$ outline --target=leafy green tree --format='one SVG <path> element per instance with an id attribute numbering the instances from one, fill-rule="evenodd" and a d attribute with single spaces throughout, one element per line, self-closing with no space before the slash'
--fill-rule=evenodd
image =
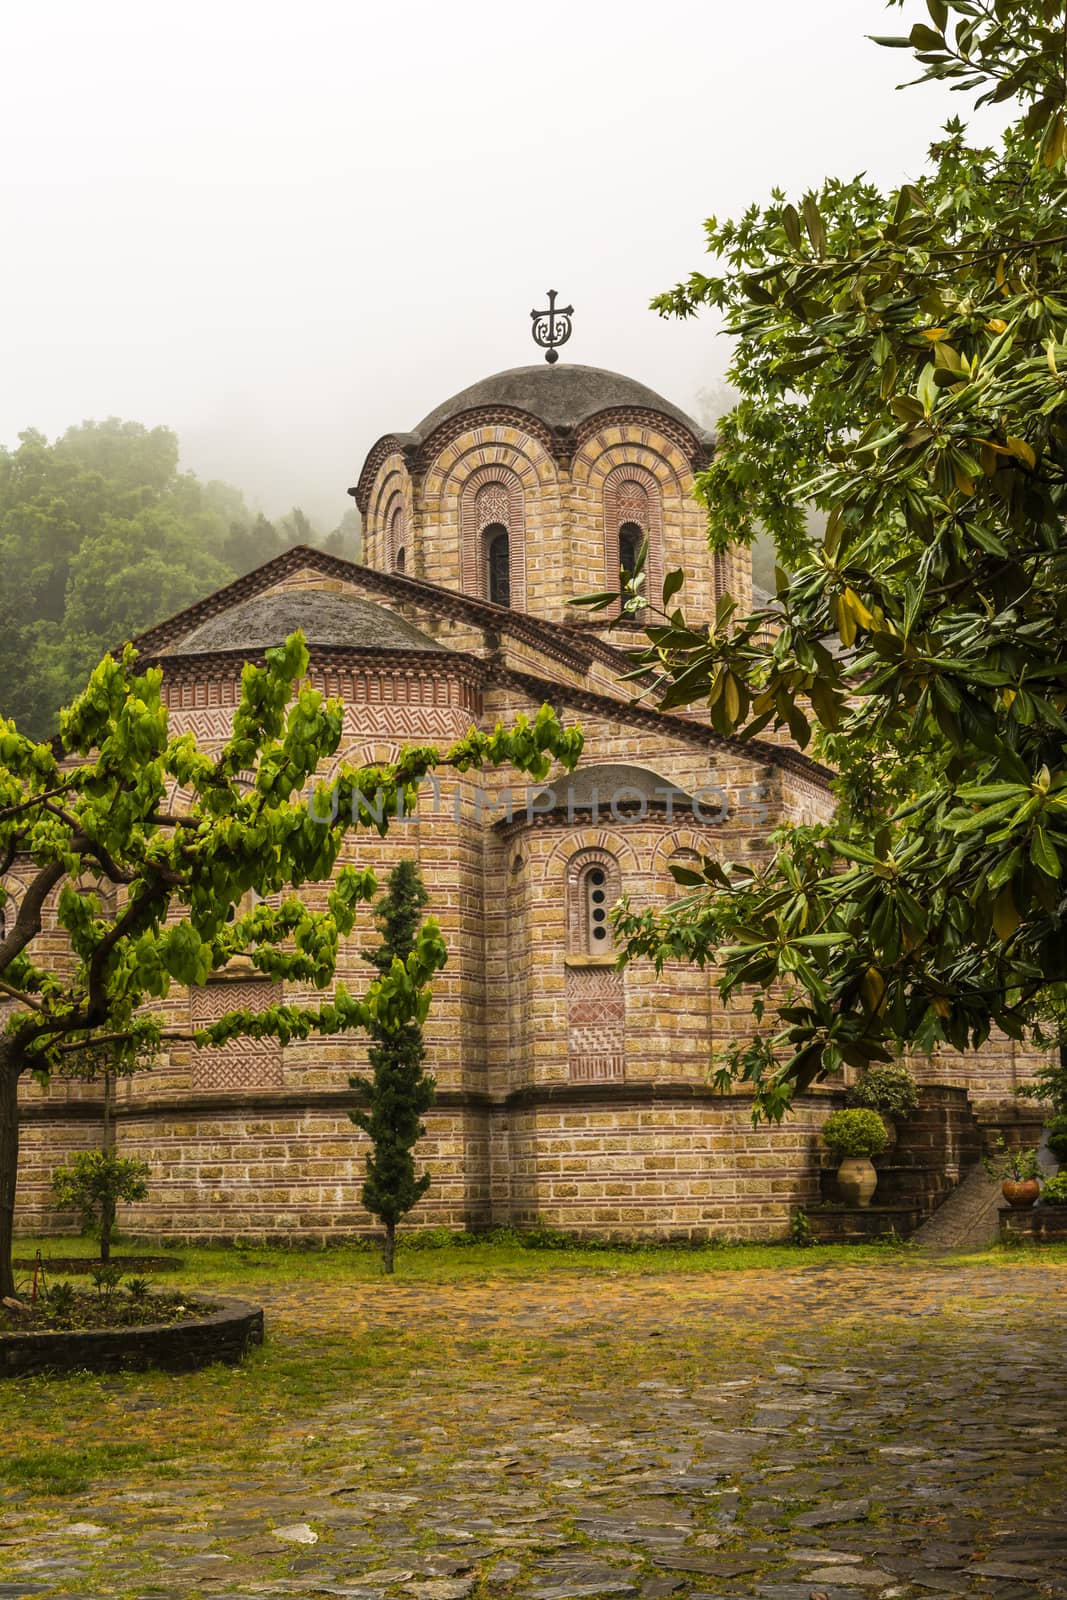
<path id="1" fill-rule="evenodd" d="M 394 1269 L 396 1227 L 431 1185 L 428 1172 L 416 1178 L 412 1149 L 425 1130 L 420 1118 L 433 1102 L 436 1080 L 422 1069 L 425 1055 L 422 1027 L 425 1014 L 394 1017 L 381 1009 L 367 1028 L 374 1042 L 369 1051 L 372 1077 L 354 1076 L 348 1081 L 366 1097 L 369 1109 L 350 1112 L 351 1120 L 368 1135 L 371 1145 L 366 1157 L 366 1177 L 360 1198 L 368 1211 L 382 1221 L 385 1230 L 382 1248 L 384 1271 L 390 1275 Z M 390 873 L 387 892 L 377 902 L 376 918 L 382 937 L 380 945 L 365 957 L 383 977 L 408 960 L 417 943 L 427 894 L 415 859 L 403 859 Z"/>
<path id="2" fill-rule="evenodd" d="M 773 725 L 840 770 L 833 827 L 787 831 L 766 870 L 713 863 L 676 873 L 694 892 L 661 914 L 622 915 L 629 954 L 720 962 L 724 995 L 754 993 L 757 1022 L 768 990 L 785 988 L 780 1026 L 763 1028 L 724 1061 L 719 1082 L 752 1081 L 758 1114 L 781 1116 L 794 1091 L 836 1067 L 890 1058 L 901 1042 L 978 1047 L 994 1027 L 1024 1037 L 1048 996 L 1067 984 L 1065 869 L 1067 865 L 1067 297 L 1067 9 L 1062 0 L 932 0 L 907 35 L 877 42 L 916 53 L 921 75 L 1014 109 L 1014 120 L 995 145 L 972 145 L 960 121 L 949 122 L 922 175 L 885 195 L 864 180 L 829 180 L 794 204 L 779 192 L 735 221 L 707 223 L 708 246 L 721 269 L 692 277 L 656 303 L 665 315 L 716 307 L 737 342 L 729 378 L 743 398 L 721 426 L 719 456 L 700 482 L 714 548 L 770 530 L 781 555 L 776 608 L 744 616 L 727 597 L 713 619 L 687 619 L 676 601 L 684 575 L 670 574 L 642 662 L 670 679 L 665 705 L 706 704 L 720 734 L 751 736 Z M 809 527 L 812 504 L 826 522 L 822 537 Z"/>
<path id="3" fill-rule="evenodd" d="M 178 469 L 178 440 L 171 430 L 112 420 L 73 427 L 52 444 L 36 432 L 23 433 L 16 451 L 0 450 L 0 568 L 5 576 L 0 601 L 0 682 L 3 686 L 3 712 L 39 738 L 53 732 L 58 708 L 79 688 L 102 652 L 230 580 L 236 573 L 223 554 L 232 516 L 252 521 L 238 492 L 220 484 L 203 485 Z"/>
<path id="4" fill-rule="evenodd" d="M 79 1152 L 70 1164 L 58 1168 L 53 1172 L 52 1185 L 54 1199 L 59 1208 L 78 1210 L 86 1227 L 99 1228 L 101 1263 L 108 1263 L 118 1203 L 143 1201 L 148 1195 L 147 1179 L 151 1170 L 147 1163 L 117 1156 L 113 1149 L 105 1149 Z"/>
<path id="5" fill-rule="evenodd" d="M 173 984 L 198 985 L 238 955 L 267 976 L 325 990 L 333 984 L 339 938 L 350 933 L 358 907 L 377 892 L 373 872 L 336 864 L 346 833 L 360 826 L 387 831 L 389 815 L 415 806 L 419 779 L 438 765 L 459 771 L 508 762 L 540 782 L 557 758 L 572 768 L 581 749 L 581 732 L 564 729 L 550 709 L 487 734 L 473 730 L 444 753 L 429 747 L 407 749 L 393 764 L 361 769 L 341 765 L 330 804 L 322 793 L 309 808 L 304 789 L 341 741 L 342 706 L 307 685 L 308 652 L 299 632 L 266 655 L 263 667 L 247 665 L 230 737 L 215 755 L 200 751 L 191 733 L 169 738 L 159 668 L 137 674 L 133 649 L 96 667 L 86 689 L 62 715 L 56 744 L 37 744 L 0 719 L 0 1236 L 0 1297 L 13 1293 L 11 1253 L 18 1152 L 18 1086 L 23 1074 L 127 1072 L 150 1063 L 170 1039 L 219 1046 L 240 1035 L 289 1040 L 421 1018 L 445 951 L 436 922 L 425 921 L 406 960 L 393 962 L 357 1000 L 340 985 L 318 1006 L 280 1004 L 258 1012 L 237 1009 L 196 1033 L 168 1027 L 160 1006 Z M 47 906 L 70 942 L 70 961 L 57 964 L 41 936 Z M 302 884 L 332 880 L 326 911 L 314 912 L 299 897 Z M 174 783 L 192 798 L 178 815 L 166 807 L 167 787 Z M 232 916 L 250 889 L 277 900 Z M 17 862 L 19 893 L 7 875 Z"/>

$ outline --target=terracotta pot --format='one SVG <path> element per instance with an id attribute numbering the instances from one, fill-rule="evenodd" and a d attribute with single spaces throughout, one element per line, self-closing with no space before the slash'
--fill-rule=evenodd
<path id="1" fill-rule="evenodd" d="M 1009 1178 L 1002 1181 L 1002 1193 L 1009 1205 L 1015 1208 L 1028 1208 L 1033 1206 L 1040 1193 L 1040 1185 L 1038 1179 L 1014 1180 Z"/>
<path id="2" fill-rule="evenodd" d="M 869 1207 L 877 1184 L 877 1173 L 871 1160 L 866 1157 L 852 1157 L 843 1159 L 837 1170 L 837 1183 L 840 1197 L 845 1206 Z"/>

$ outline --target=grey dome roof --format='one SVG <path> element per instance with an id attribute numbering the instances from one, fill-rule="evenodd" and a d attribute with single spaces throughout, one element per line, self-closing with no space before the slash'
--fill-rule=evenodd
<path id="1" fill-rule="evenodd" d="M 377 604 L 354 595 L 321 590 L 295 590 L 260 595 L 228 609 L 209 619 L 164 652 L 170 656 L 189 656 L 236 649 L 259 650 L 279 645 L 298 628 L 302 630 L 309 645 L 334 646 L 373 650 L 429 650 L 443 652 L 446 648 L 400 617 Z"/>
<path id="2" fill-rule="evenodd" d="M 568 807 L 573 811 L 588 811 L 595 806 L 603 816 L 614 808 L 625 810 L 650 805 L 666 807 L 670 790 L 671 809 L 690 810 L 694 797 L 650 769 L 627 764 L 592 763 L 584 766 L 580 764 L 572 774 L 561 778 L 538 794 L 538 809 L 542 809 L 541 797 L 551 798 L 554 809 Z"/>
<path id="3" fill-rule="evenodd" d="M 639 408 L 661 413 L 684 426 L 700 444 L 711 445 L 711 436 L 691 417 L 650 388 L 622 374 L 599 368 L 560 363 L 553 367 L 543 363 L 511 369 L 491 375 L 452 396 L 425 417 L 415 428 L 413 437 L 424 442 L 440 425 L 467 411 L 489 407 L 504 407 L 530 413 L 554 429 L 569 429 L 602 411 L 619 408 Z"/>

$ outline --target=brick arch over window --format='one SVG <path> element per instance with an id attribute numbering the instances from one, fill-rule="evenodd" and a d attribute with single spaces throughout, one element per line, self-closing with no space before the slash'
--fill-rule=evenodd
<path id="1" fill-rule="evenodd" d="M 463 484 L 459 499 L 462 587 L 465 592 L 486 599 L 491 598 L 486 533 L 492 528 L 494 538 L 504 528 L 508 539 L 510 607 L 524 611 L 526 602 L 525 541 L 525 503 L 522 483 L 516 473 L 501 464 L 491 464 L 474 470 Z"/>
<path id="2" fill-rule="evenodd" d="M 393 494 L 386 506 L 383 518 L 385 533 L 384 551 L 387 570 L 404 572 L 409 568 L 407 521 L 402 497 L 399 491 Z"/>
<path id="3" fill-rule="evenodd" d="M 384 463 L 376 479 L 364 519 L 362 534 L 362 561 L 377 570 L 386 571 L 394 570 L 395 535 L 402 527 L 403 535 L 400 542 L 406 553 L 405 569 L 410 575 L 416 567 L 412 545 L 414 524 L 412 483 L 406 464 L 401 457 L 393 455 Z M 402 513 L 398 523 L 394 517 L 398 507 Z"/>
<path id="4" fill-rule="evenodd" d="M 634 538 L 633 529 L 640 529 L 641 543 L 647 537 L 648 551 L 645 567 L 645 594 L 652 601 L 658 600 L 662 587 L 664 571 L 663 550 L 662 497 L 659 482 L 653 473 L 639 464 L 625 462 L 613 467 L 605 477 L 603 488 L 603 520 L 605 539 L 605 574 L 607 588 L 617 589 L 622 552 L 620 544 Z M 621 542 L 620 536 L 625 528 L 626 534 Z"/>
<path id="5" fill-rule="evenodd" d="M 566 876 L 567 936 L 568 954 L 577 957 L 608 956 L 614 954 L 611 927 L 607 915 L 622 893 L 621 873 L 618 861 L 609 851 L 599 848 L 579 850 L 567 863 Z"/>
<path id="6" fill-rule="evenodd" d="M 608 910 L 621 894 L 621 874 L 618 861 L 609 851 L 588 847 L 573 854 L 566 867 L 566 890 L 568 955 L 566 974 L 568 1078 L 574 1082 L 622 1081 L 625 1077 L 626 1043 L 625 975 L 610 962 L 596 958 L 612 956 L 609 932 L 598 941 L 596 918 Z"/>

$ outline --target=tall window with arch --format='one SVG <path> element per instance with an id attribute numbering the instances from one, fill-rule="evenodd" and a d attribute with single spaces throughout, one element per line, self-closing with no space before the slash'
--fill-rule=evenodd
<path id="1" fill-rule="evenodd" d="M 583 853 L 572 865 L 569 873 L 568 940 L 571 953 L 581 957 L 610 957 L 615 955 L 610 913 L 621 894 L 621 879 L 617 862 L 605 851 L 598 849 L 587 854 Z"/>
<path id="2" fill-rule="evenodd" d="M 625 1077 L 626 1045 L 626 1003 L 624 974 L 615 965 L 610 914 L 622 891 L 619 863 L 608 851 L 597 847 L 580 851 L 567 866 L 568 956 L 566 975 L 569 1078 L 575 1082 L 618 1081 Z"/>
<path id="3" fill-rule="evenodd" d="M 479 488 L 475 502 L 475 518 L 481 552 L 482 583 L 484 596 L 495 604 L 509 607 L 511 600 L 510 496 L 504 483 L 490 482 Z"/>
<path id="4" fill-rule="evenodd" d="M 398 502 L 391 512 L 388 525 L 388 546 L 391 570 L 402 573 L 406 570 L 405 529 L 403 508 Z"/>
<path id="5" fill-rule="evenodd" d="M 646 596 L 649 592 L 653 569 L 657 564 L 653 557 L 654 526 L 655 518 L 649 486 L 621 467 L 611 477 L 607 499 L 608 579 L 614 588 L 624 581 L 623 574 L 632 575 L 637 567 L 642 551 L 648 541 L 648 553 L 641 592 Z"/>

